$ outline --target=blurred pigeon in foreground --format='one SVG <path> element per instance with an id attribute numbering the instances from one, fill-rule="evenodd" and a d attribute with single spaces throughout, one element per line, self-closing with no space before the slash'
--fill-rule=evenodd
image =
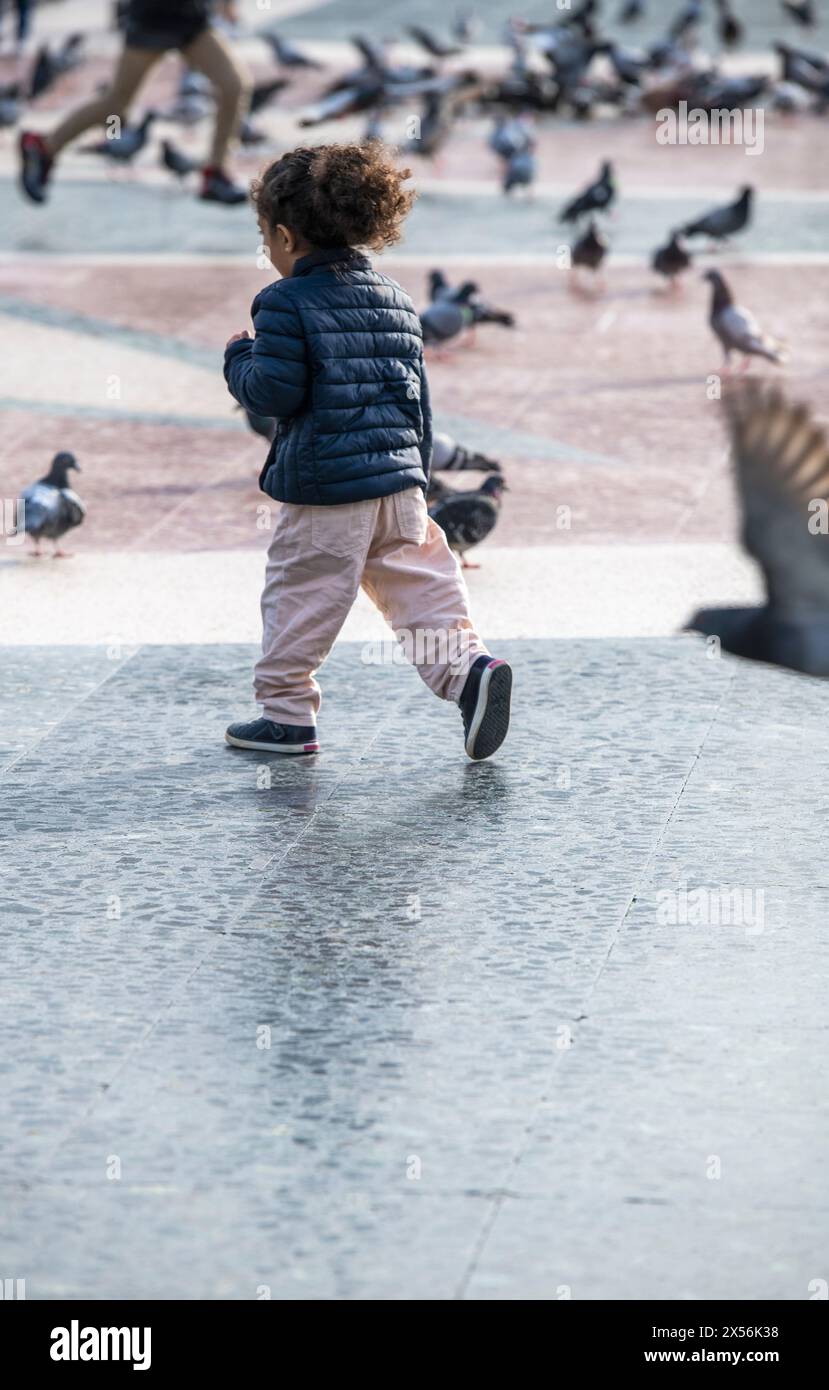
<path id="1" fill-rule="evenodd" d="M 500 463 L 480 453 L 465 448 L 446 432 L 439 431 L 434 434 L 431 466 L 434 471 L 471 471 L 502 472 Z"/>
<path id="2" fill-rule="evenodd" d="M 744 354 L 740 371 L 747 370 L 752 356 L 760 356 L 780 366 L 787 356 L 784 345 L 763 332 L 754 316 L 747 309 L 735 305 L 732 294 L 721 273 L 715 270 L 709 270 L 702 277 L 712 284 L 712 298 L 709 322 L 724 350 L 724 369 L 729 371 L 731 354 L 736 351 Z"/>
<path id="3" fill-rule="evenodd" d="M 735 202 L 715 209 L 681 229 L 684 236 L 691 237 L 706 235 L 717 241 L 722 241 L 747 227 L 752 213 L 753 199 L 753 187 L 745 186 Z"/>
<path id="4" fill-rule="evenodd" d="M 506 484 L 501 474 L 494 474 L 485 480 L 478 491 L 458 491 L 451 489 L 434 477 L 430 478 L 427 503 L 430 516 L 444 530 L 450 548 L 459 555 L 463 568 L 479 568 L 466 560 L 466 552 L 489 536 L 496 525 Z"/>
<path id="5" fill-rule="evenodd" d="M 35 544 L 34 555 L 39 556 L 41 539 L 46 538 L 55 542 L 54 557 L 59 558 L 68 555 L 56 544 L 66 532 L 82 523 L 86 512 L 83 502 L 68 485 L 67 477 L 69 470 L 80 471 L 74 455 L 67 452 L 60 452 L 54 457 L 48 474 L 24 490 L 21 495 L 23 528 Z"/>
<path id="6" fill-rule="evenodd" d="M 767 601 L 764 607 L 701 610 L 689 621 L 688 628 L 719 639 L 723 647 L 733 654 L 818 676 L 829 677 L 829 445 L 825 431 L 815 424 L 807 407 L 787 401 L 781 390 L 750 381 L 731 388 L 724 399 L 731 437 L 737 485 L 743 512 L 742 540 L 746 550 L 763 570 Z"/>
<path id="7" fill-rule="evenodd" d="M 616 192 L 612 166 L 610 162 L 605 161 L 602 165 L 599 178 L 565 207 L 560 214 L 560 222 L 576 221 L 595 212 L 608 210 L 614 200 Z"/>
<path id="8" fill-rule="evenodd" d="M 679 285 L 679 276 L 691 266 L 692 260 L 689 253 L 680 241 L 680 233 L 674 232 L 667 243 L 655 251 L 652 261 L 652 269 L 667 279 L 671 289 L 677 289 Z"/>

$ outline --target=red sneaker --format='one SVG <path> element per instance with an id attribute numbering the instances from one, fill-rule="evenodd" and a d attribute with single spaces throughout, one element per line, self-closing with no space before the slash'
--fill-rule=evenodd
<path id="1" fill-rule="evenodd" d="M 20 181 L 22 190 L 34 202 L 43 204 L 46 200 L 46 190 L 54 160 L 48 153 L 42 136 L 32 131 L 21 131 L 20 136 L 20 152 L 21 160 Z"/>
<path id="2" fill-rule="evenodd" d="M 207 166 L 203 171 L 203 184 L 199 195 L 202 200 L 213 201 L 229 205 L 236 205 L 247 201 L 248 197 L 247 190 L 237 184 L 222 170 Z"/>

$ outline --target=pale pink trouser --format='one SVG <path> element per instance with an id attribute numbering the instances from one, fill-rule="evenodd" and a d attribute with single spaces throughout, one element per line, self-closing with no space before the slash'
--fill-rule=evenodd
<path id="1" fill-rule="evenodd" d="M 413 656 L 421 677 L 435 694 L 447 700 L 459 699 L 471 662 L 487 650 L 469 622 L 467 589 L 457 560 L 449 548 L 442 530 L 428 516 L 422 489 L 417 487 L 394 496 L 341 505 L 317 506 L 282 505 L 268 555 L 265 587 L 262 598 L 263 654 L 255 670 L 254 690 L 267 718 L 277 722 L 309 726 L 315 724 L 321 696 L 314 674 L 327 656 L 349 612 L 361 585 Z"/>

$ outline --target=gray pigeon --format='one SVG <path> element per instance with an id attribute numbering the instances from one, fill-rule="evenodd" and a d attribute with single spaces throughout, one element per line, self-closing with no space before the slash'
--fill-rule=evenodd
<path id="1" fill-rule="evenodd" d="M 64 534 L 84 521 L 86 509 L 80 498 L 68 485 L 68 470 L 80 471 L 74 455 L 67 452 L 60 452 L 53 458 L 49 473 L 43 478 L 26 488 L 21 495 L 21 518 L 23 529 L 33 540 L 35 547 L 34 554 L 40 556 L 40 541 L 45 538 L 55 542 L 54 557 L 61 557 L 68 554 L 59 548 L 58 543 Z"/>
<path id="2" fill-rule="evenodd" d="M 424 344 L 430 346 L 447 343 L 459 336 L 465 328 L 471 327 L 474 318 L 472 310 L 467 304 L 454 301 L 444 297 L 436 299 L 425 308 L 420 315 Z"/>
<path id="3" fill-rule="evenodd" d="M 706 235 L 716 241 L 722 241 L 743 230 L 748 224 L 751 218 L 753 205 L 753 187 L 745 186 L 735 202 L 715 209 L 681 229 L 681 234 L 687 237 Z"/>
<path id="4" fill-rule="evenodd" d="M 829 678 L 829 444 L 825 431 L 815 424 L 807 407 L 789 402 L 780 390 L 754 381 L 745 381 L 731 387 L 724 398 L 743 517 L 742 539 L 747 552 L 760 565 L 765 579 L 766 603 L 763 607 L 710 609 L 698 612 L 687 627 L 719 639 L 722 647 L 733 654 Z"/>
<path id="5" fill-rule="evenodd" d="M 456 491 L 431 476 L 427 503 L 429 514 L 445 533 L 450 548 L 459 555 L 463 568 L 478 568 L 467 561 L 466 552 L 489 536 L 496 525 L 506 484 L 502 474 L 498 473 L 487 478 L 478 491 Z"/>
<path id="6" fill-rule="evenodd" d="M 468 471 L 475 470 L 489 472 L 502 472 L 500 463 L 480 453 L 467 449 L 446 432 L 439 431 L 434 433 L 431 466 L 433 471 Z"/>
<path id="7" fill-rule="evenodd" d="M 129 164 L 146 144 L 150 128 L 156 117 L 155 111 L 148 111 L 139 125 L 132 127 L 123 125 L 121 133 L 118 137 L 108 138 L 90 145 L 81 147 L 81 152 L 95 154 L 117 163 Z"/>
<path id="8" fill-rule="evenodd" d="M 749 311 L 734 303 L 733 296 L 722 274 L 715 270 L 709 270 L 701 277 L 712 284 L 712 298 L 709 322 L 724 351 L 724 369 L 729 370 L 731 354 L 736 351 L 743 354 L 742 370 L 746 370 L 752 356 L 760 356 L 778 365 L 782 364 L 787 354 L 782 344 L 763 332 L 754 316 Z"/>

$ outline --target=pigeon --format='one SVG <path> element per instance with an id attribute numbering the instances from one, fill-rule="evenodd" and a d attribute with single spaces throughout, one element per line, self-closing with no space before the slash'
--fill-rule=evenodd
<path id="1" fill-rule="evenodd" d="M 81 147 L 81 152 L 94 154 L 118 163 L 129 164 L 146 144 L 150 128 L 156 117 L 155 111 L 148 111 L 138 126 L 123 126 L 120 136 Z"/>
<path id="2" fill-rule="evenodd" d="M 616 190 L 611 162 L 605 161 L 601 167 L 599 178 L 566 206 L 561 212 L 559 220 L 563 222 L 574 222 L 597 211 L 607 211 L 615 198 Z"/>
<path id="3" fill-rule="evenodd" d="M 188 175 L 199 170 L 201 166 L 198 161 L 194 160 L 186 155 L 169 140 L 165 138 L 162 142 L 161 164 L 172 173 L 181 181 Z"/>
<path id="4" fill-rule="evenodd" d="M 781 0 L 782 9 L 794 20 L 805 27 L 813 27 L 816 23 L 816 15 L 812 0 Z"/>
<path id="5" fill-rule="evenodd" d="M 500 158 L 508 160 L 515 154 L 525 151 L 532 144 L 533 136 L 526 117 L 516 116 L 507 117 L 499 116 L 487 142 L 489 148 Z"/>
<path id="6" fill-rule="evenodd" d="M 718 639 L 724 649 L 732 654 L 821 677 L 829 677 L 829 444 L 825 430 L 816 424 L 807 407 L 788 401 L 781 391 L 754 381 L 745 381 L 731 386 L 723 401 L 732 447 L 732 455 L 742 512 L 742 540 L 746 551 L 762 569 L 767 599 L 762 607 L 700 610 L 686 627 Z"/>
<path id="7" fill-rule="evenodd" d="M 83 48 L 85 41 L 84 34 L 76 32 L 68 36 L 54 55 L 54 63 L 58 75 L 71 71 L 80 66 L 83 59 Z"/>
<path id="8" fill-rule="evenodd" d="M 731 110 L 742 109 L 754 103 L 768 90 L 770 80 L 767 74 L 752 74 L 724 76 L 714 73 L 706 73 L 696 76 L 692 83 L 689 99 L 695 106 L 710 110 Z"/>
<path id="9" fill-rule="evenodd" d="M 537 164 L 535 153 L 532 147 L 528 147 L 522 150 L 517 150 L 505 161 L 502 178 L 502 189 L 505 194 L 509 194 L 514 188 L 525 187 L 530 193 L 536 176 Z"/>
<path id="10" fill-rule="evenodd" d="M 41 555 L 41 539 L 46 538 L 55 542 L 54 558 L 66 557 L 67 553 L 60 549 L 58 543 L 65 533 L 82 523 L 87 510 L 76 493 L 68 487 L 67 477 L 69 470 L 80 471 L 74 455 L 68 452 L 60 452 L 54 456 L 48 475 L 23 490 L 21 495 L 23 528 L 35 543 L 34 555 Z"/>
<path id="11" fill-rule="evenodd" d="M 795 48 L 781 41 L 775 44 L 775 49 L 781 60 L 781 80 L 785 83 L 795 83 L 811 91 L 822 92 L 829 77 L 829 62 L 820 54 L 814 51 Z"/>
<path id="12" fill-rule="evenodd" d="M 599 271 L 609 249 L 609 242 L 601 232 L 595 218 L 591 218 L 587 230 L 573 246 L 571 252 L 572 284 L 578 288 L 578 272 L 585 269 L 594 274 Z"/>
<path id="13" fill-rule="evenodd" d="M 713 210 L 681 229 L 682 235 L 689 237 L 706 235 L 716 241 L 722 241 L 743 230 L 748 224 L 752 214 L 754 189 L 750 186 L 744 186 L 735 202 Z"/>
<path id="14" fill-rule="evenodd" d="M 266 132 L 253 124 L 245 115 L 239 122 L 237 133 L 240 143 L 245 147 L 261 145 L 269 139 Z"/>
<path id="15" fill-rule="evenodd" d="M 34 100 L 52 86 L 60 74 L 58 67 L 47 45 L 42 45 L 37 52 L 29 80 L 28 91 L 29 100 Z"/>
<path id="16" fill-rule="evenodd" d="M 730 290 L 721 273 L 713 269 L 706 272 L 702 278 L 712 284 L 712 296 L 709 322 L 724 350 L 724 370 L 729 371 L 732 352 L 741 352 L 744 358 L 740 371 L 747 370 L 752 356 L 759 356 L 777 365 L 781 365 L 787 356 L 782 344 L 763 332 L 754 316 L 747 310 L 735 304 Z"/>
<path id="17" fill-rule="evenodd" d="M 269 46 L 277 63 L 284 67 L 318 69 L 322 68 L 323 64 L 305 54 L 296 46 L 272 31 L 265 30 L 260 32 L 259 37 L 263 39 Z"/>
<path id="18" fill-rule="evenodd" d="M 15 82 L 0 86 L 0 129 L 13 126 L 17 123 L 20 115 L 20 84 Z"/>
<path id="19" fill-rule="evenodd" d="M 669 40 L 675 43 L 679 43 L 691 37 L 699 24 L 703 13 L 703 6 L 700 0 L 690 0 L 683 10 L 678 14 L 670 26 L 668 32 Z"/>
<path id="20" fill-rule="evenodd" d="M 667 279 L 672 290 L 679 287 L 679 276 L 691 266 L 692 262 L 691 256 L 681 242 L 679 233 L 673 232 L 668 242 L 654 252 L 652 263 L 652 269 L 658 274 L 663 276 Z"/>
<path id="21" fill-rule="evenodd" d="M 446 302 L 468 307 L 472 312 L 474 322 L 494 322 L 510 327 L 514 326 L 514 316 L 507 312 L 496 309 L 486 304 L 480 297 L 480 288 L 476 281 L 465 281 L 456 287 L 450 285 L 442 271 L 433 269 L 429 276 L 429 290 L 431 302 Z"/>
<path id="22" fill-rule="evenodd" d="M 434 477 L 430 478 L 427 506 L 429 514 L 445 533 L 450 547 L 460 557 L 463 568 L 479 568 L 466 560 L 466 552 L 483 541 L 493 530 L 497 522 L 506 485 L 502 474 L 494 473 L 484 481 L 480 489 L 473 491 L 459 491 L 452 489 Z"/>
<path id="23" fill-rule="evenodd" d="M 444 43 L 435 37 L 424 27 L 417 25 L 407 25 L 407 31 L 423 49 L 433 57 L 441 60 L 458 55 L 462 52 L 462 48 L 456 45 Z"/>
<path id="24" fill-rule="evenodd" d="M 717 6 L 719 11 L 718 30 L 720 39 L 725 46 L 732 47 L 740 43 L 744 35 L 744 26 L 735 15 L 730 5 L 730 0 L 717 0 Z"/>
<path id="25" fill-rule="evenodd" d="M 247 114 L 252 115 L 258 112 L 271 102 L 271 100 L 289 84 L 289 79 L 280 77 L 272 80 L 254 84 L 251 90 Z"/>
<path id="26" fill-rule="evenodd" d="M 420 319 L 424 346 L 436 346 L 448 343 L 459 336 L 464 329 L 472 327 L 473 315 L 468 305 L 440 296 L 427 306 L 420 315 Z"/>
<path id="27" fill-rule="evenodd" d="M 614 42 L 608 42 L 603 49 L 620 81 L 629 86 L 639 86 L 643 75 L 650 65 L 650 59 L 642 53 L 622 47 Z"/>
<path id="28" fill-rule="evenodd" d="M 467 449 L 446 432 L 438 431 L 434 433 L 431 466 L 432 471 L 467 471 L 502 472 L 500 463 L 478 452 Z"/>

